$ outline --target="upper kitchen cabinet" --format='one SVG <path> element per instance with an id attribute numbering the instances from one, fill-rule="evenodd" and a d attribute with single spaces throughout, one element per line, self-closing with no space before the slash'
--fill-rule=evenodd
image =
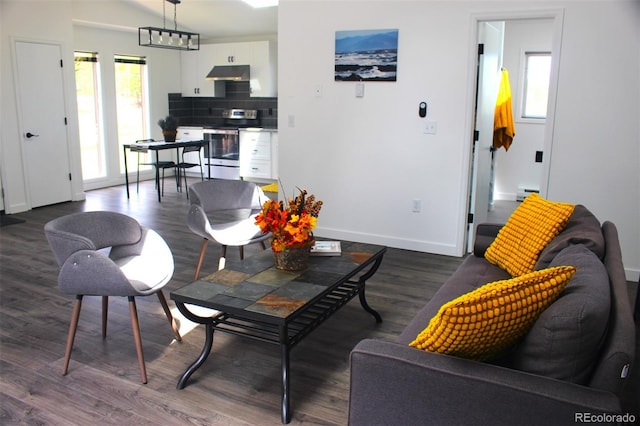
<path id="1" fill-rule="evenodd" d="M 211 68 L 215 65 L 250 65 L 250 97 L 277 97 L 277 75 L 276 71 L 277 63 L 277 51 L 275 42 L 265 41 L 252 42 L 228 43 L 208 45 L 214 47 L 215 52 L 213 56 L 216 60 L 211 64 Z"/>
<path id="2" fill-rule="evenodd" d="M 251 97 L 277 97 L 277 50 L 275 42 L 264 41 L 252 43 L 251 56 L 252 59 L 250 72 L 251 78 Z"/>
<path id="3" fill-rule="evenodd" d="M 253 43 L 225 43 L 223 44 L 218 44 L 210 45 L 214 48 L 212 65 L 250 65 L 252 60 L 251 45 Z"/>
<path id="4" fill-rule="evenodd" d="M 215 60 L 215 50 L 212 45 L 201 45 L 200 50 L 194 51 L 185 51 L 181 52 L 181 75 L 182 79 L 181 84 L 182 96 L 187 97 L 225 97 L 225 82 L 206 80 L 205 78 L 211 69 Z"/>

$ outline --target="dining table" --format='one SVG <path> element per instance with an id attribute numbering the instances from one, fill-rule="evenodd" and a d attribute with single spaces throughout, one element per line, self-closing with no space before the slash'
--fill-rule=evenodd
<path id="1" fill-rule="evenodd" d="M 203 146 L 206 142 L 203 140 L 183 140 L 179 139 L 174 142 L 160 141 L 155 141 L 131 143 L 123 145 L 124 155 L 125 179 L 125 183 L 127 198 L 128 200 L 130 196 L 127 157 L 127 150 L 138 153 L 151 151 L 155 152 L 154 160 L 156 165 L 155 170 L 155 176 L 158 200 L 158 202 L 161 202 L 161 196 L 159 168 L 157 166 L 159 162 L 159 151 L 175 149 L 176 151 L 176 158 L 179 158 L 179 150 L 182 148 L 194 146 Z"/>

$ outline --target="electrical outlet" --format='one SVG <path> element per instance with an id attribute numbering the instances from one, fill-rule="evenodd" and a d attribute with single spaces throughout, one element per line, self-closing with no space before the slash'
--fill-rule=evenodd
<path id="1" fill-rule="evenodd" d="M 415 213 L 419 213 L 421 210 L 421 200 L 419 199 L 413 199 L 412 207 L 412 211 Z"/>

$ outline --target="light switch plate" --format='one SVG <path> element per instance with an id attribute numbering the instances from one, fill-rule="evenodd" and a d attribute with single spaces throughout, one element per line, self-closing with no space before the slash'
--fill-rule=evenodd
<path id="1" fill-rule="evenodd" d="M 364 83 L 356 83 L 355 88 L 355 93 L 356 97 L 364 97 Z"/>
<path id="2" fill-rule="evenodd" d="M 427 134 L 431 134 L 435 135 L 437 131 L 437 123 L 434 121 L 426 121 L 424 124 L 424 133 Z"/>

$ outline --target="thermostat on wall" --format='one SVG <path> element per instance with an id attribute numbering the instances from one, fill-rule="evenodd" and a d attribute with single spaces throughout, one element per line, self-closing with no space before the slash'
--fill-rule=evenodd
<path id="1" fill-rule="evenodd" d="M 427 103 L 423 101 L 424 102 L 420 102 L 419 107 L 419 116 L 423 118 L 426 117 L 427 113 Z"/>

